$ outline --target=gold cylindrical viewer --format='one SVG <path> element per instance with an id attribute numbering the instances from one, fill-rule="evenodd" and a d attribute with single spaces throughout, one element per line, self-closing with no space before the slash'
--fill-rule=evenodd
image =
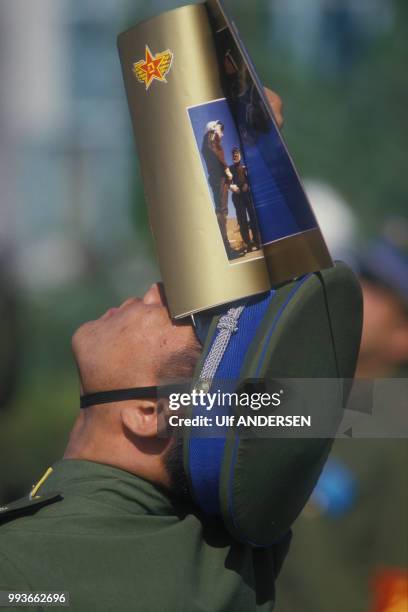
<path id="1" fill-rule="evenodd" d="M 271 286 L 271 279 L 262 250 L 254 257 L 248 256 L 234 260 L 228 259 L 209 186 L 190 118 L 187 109 L 225 98 L 208 10 L 205 4 L 196 4 L 175 9 L 138 24 L 118 37 L 118 45 L 128 100 L 138 151 L 150 222 L 171 316 L 178 318 L 215 306 L 269 290 Z M 291 264 L 283 266 L 283 278 L 274 259 L 276 275 L 272 282 L 281 282 L 294 276 Z M 313 261 L 314 269 L 320 267 Z"/>
<path id="2" fill-rule="evenodd" d="M 188 107 L 224 97 L 220 81 L 218 64 L 207 11 L 203 3 L 173 10 L 138 25 L 119 36 L 118 43 L 129 105 L 135 133 L 150 221 L 167 298 L 171 314 L 175 318 L 270 289 L 270 283 L 264 260 L 260 258 L 243 263 L 231 264 L 227 258 L 196 142 L 187 111 Z M 136 79 L 133 69 L 134 63 L 145 57 L 146 45 L 155 54 L 169 49 L 173 55 L 171 68 L 166 77 L 167 82 L 153 82 L 148 89 Z"/>

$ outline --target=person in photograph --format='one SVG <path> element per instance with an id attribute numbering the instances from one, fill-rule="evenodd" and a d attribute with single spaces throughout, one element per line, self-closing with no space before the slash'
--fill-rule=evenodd
<path id="1" fill-rule="evenodd" d="M 240 230 L 241 236 L 246 246 L 247 253 L 260 248 L 260 241 L 255 212 L 251 197 L 246 167 L 242 162 L 241 151 L 236 145 L 232 150 L 233 164 L 229 166 L 232 177 L 232 182 L 229 187 L 232 193 L 232 199 L 236 212 L 237 220 Z"/>
<path id="2" fill-rule="evenodd" d="M 228 207 L 228 198 L 229 184 L 232 179 L 231 171 L 226 161 L 222 141 L 224 134 L 224 126 L 220 120 L 214 120 L 207 123 L 202 145 L 201 152 L 206 164 L 208 175 L 208 182 L 212 190 L 217 218 L 225 248 L 229 258 L 234 258 L 240 254 L 232 248 L 228 236 L 227 229 Z"/>

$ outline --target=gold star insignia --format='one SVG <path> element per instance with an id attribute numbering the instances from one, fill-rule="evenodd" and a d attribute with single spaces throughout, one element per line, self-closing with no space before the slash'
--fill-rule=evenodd
<path id="1" fill-rule="evenodd" d="M 162 82 L 167 82 L 165 77 L 171 68 L 173 57 L 173 53 L 168 49 L 155 55 L 149 49 L 148 45 L 145 46 L 145 58 L 133 64 L 132 69 L 138 81 L 144 83 L 147 91 L 155 79 Z"/>

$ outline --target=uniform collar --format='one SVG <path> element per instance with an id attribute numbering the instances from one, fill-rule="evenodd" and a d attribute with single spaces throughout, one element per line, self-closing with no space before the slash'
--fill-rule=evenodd
<path id="1" fill-rule="evenodd" d="M 66 459 L 56 462 L 52 467 L 52 471 L 40 488 L 40 494 L 44 495 L 53 491 L 58 491 L 65 497 L 85 497 L 94 501 L 103 503 L 113 508 L 134 514 L 171 515 L 179 514 L 171 500 L 159 489 L 149 482 L 128 472 L 115 467 L 86 460 Z"/>

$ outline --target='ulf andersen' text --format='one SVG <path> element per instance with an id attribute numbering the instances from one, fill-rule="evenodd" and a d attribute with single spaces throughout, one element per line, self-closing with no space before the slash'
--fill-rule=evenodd
<path id="1" fill-rule="evenodd" d="M 311 427 L 311 416 L 295 415 L 270 415 L 266 416 L 262 415 L 249 415 L 236 417 L 235 415 L 225 416 L 227 415 L 218 415 L 214 417 L 202 416 L 198 416 L 191 418 L 182 417 L 177 415 L 171 415 L 168 420 L 170 427 L 180 427 L 184 426 L 191 427 L 247 427 Z"/>

